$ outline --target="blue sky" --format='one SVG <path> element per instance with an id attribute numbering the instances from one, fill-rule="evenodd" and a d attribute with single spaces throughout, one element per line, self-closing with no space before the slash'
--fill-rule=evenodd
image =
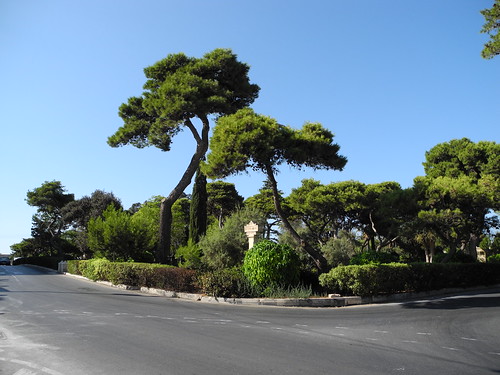
<path id="1" fill-rule="evenodd" d="M 499 142 L 499 106 L 500 58 L 485 61 L 479 54 L 488 36 L 479 33 L 484 21 L 479 11 L 492 6 L 494 0 L 307 0 L 256 0 L 250 1 L 210 0 L 1 0 L 0 5 L 0 121 L 3 141 L 0 148 L 1 168 L 0 253 L 10 251 L 9 246 L 30 236 L 31 217 L 36 211 L 25 203 L 26 193 L 46 181 L 59 180 L 77 199 L 98 189 L 114 193 L 126 207 L 156 195 L 167 195 L 181 176 L 195 147 L 187 131 L 175 137 L 172 151 L 165 153 L 154 148 L 138 149 L 131 146 L 112 148 L 105 142 L 122 124 L 117 112 L 119 105 L 129 97 L 141 95 L 144 80 L 143 69 L 172 53 L 183 52 L 196 58 L 218 47 L 231 48 L 240 60 L 250 65 L 250 79 L 262 89 L 253 106 L 256 112 L 276 118 L 281 123 L 299 128 L 305 121 L 319 122 L 333 131 L 348 162 L 344 171 L 300 172 L 284 167 L 278 177 L 279 187 L 287 194 L 305 178 L 314 178 L 326 183 L 353 179 L 366 183 L 395 181 L 408 188 L 415 177 L 424 174 L 422 166 L 426 151 L 439 143 L 462 137 Z M 252 174 L 229 179 L 244 197 L 257 193 L 264 179 L 264 175 Z"/>

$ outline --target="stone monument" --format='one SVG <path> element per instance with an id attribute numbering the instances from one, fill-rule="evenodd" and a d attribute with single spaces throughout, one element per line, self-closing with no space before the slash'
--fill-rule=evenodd
<path id="1" fill-rule="evenodd" d="M 258 225 L 256 224 L 252 221 L 249 221 L 251 222 L 244 226 L 244 230 L 246 235 L 247 235 L 249 244 L 249 249 L 251 249 L 253 247 L 254 243 L 254 238 L 258 231 Z"/>

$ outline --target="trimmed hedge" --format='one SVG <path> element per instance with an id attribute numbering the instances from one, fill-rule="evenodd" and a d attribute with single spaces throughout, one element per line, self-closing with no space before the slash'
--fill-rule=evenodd
<path id="1" fill-rule="evenodd" d="M 166 265 L 142 263 L 129 263 L 113 262 L 103 259 L 93 259 L 89 260 L 72 260 L 68 261 L 68 273 L 81 275 L 95 281 L 97 280 L 108 281 L 116 285 L 121 284 L 140 287 L 146 287 L 162 289 L 179 292 L 193 292 L 197 291 L 196 276 L 196 271 Z"/>
<path id="2" fill-rule="evenodd" d="M 329 291 L 346 295 L 370 296 L 380 294 L 390 294 L 400 292 L 418 292 L 457 287 L 467 287 L 492 285 L 500 283 L 500 263 L 477 263 L 463 264 L 455 263 L 449 264 L 429 263 L 416 263 L 410 264 L 390 263 L 392 264 L 339 266 L 324 274 L 320 275 L 320 284 Z"/>
<path id="3" fill-rule="evenodd" d="M 253 289 L 240 268 L 230 268 L 226 269 L 222 269 L 208 272 L 199 275 L 198 280 L 199 285 L 203 293 L 211 296 L 228 298 L 249 297 L 253 297 L 254 293 Z"/>

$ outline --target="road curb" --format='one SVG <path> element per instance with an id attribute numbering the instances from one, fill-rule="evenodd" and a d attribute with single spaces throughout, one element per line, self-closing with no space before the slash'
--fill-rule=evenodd
<path id="1" fill-rule="evenodd" d="M 64 272 L 63 274 L 69 276 L 94 282 L 111 287 L 126 290 L 137 291 L 146 294 L 154 295 L 158 296 L 212 304 L 223 304 L 232 305 L 255 306 L 294 307 L 345 307 L 359 305 L 390 303 L 395 303 L 421 299 L 432 297 L 452 295 L 457 293 L 478 291 L 495 288 L 500 288 L 500 284 L 489 286 L 485 286 L 466 288 L 452 288 L 423 292 L 400 293 L 396 294 L 365 297 L 355 296 L 340 296 L 308 298 L 231 298 L 207 296 L 203 294 L 178 292 L 165 290 L 156 288 L 140 287 L 121 284 L 116 285 L 108 281 L 94 281 L 83 276 Z"/>

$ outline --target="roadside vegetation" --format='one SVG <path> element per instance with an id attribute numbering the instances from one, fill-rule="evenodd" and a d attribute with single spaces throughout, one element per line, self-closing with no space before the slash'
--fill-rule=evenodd
<path id="1" fill-rule="evenodd" d="M 178 53 L 146 68 L 145 92 L 119 108 L 124 124 L 107 142 L 114 147 L 130 144 L 137 147 L 154 146 L 168 152 L 174 135 L 183 129 L 191 132 L 198 144 L 183 178 L 168 196 L 156 196 L 125 209 L 118 197 L 99 189 L 77 200 L 59 181 L 47 181 L 27 193 L 27 203 L 37 209 L 32 219 L 32 236 L 10 247 L 20 263 L 25 262 L 54 267 L 59 260 L 68 260 L 68 272 L 114 283 L 199 293 L 223 297 L 305 297 L 330 293 L 369 295 L 500 283 L 500 241 L 498 213 L 500 209 L 500 145 L 491 141 L 473 142 L 465 137 L 438 144 L 425 153 L 424 176 L 416 176 L 412 188 L 403 188 L 395 181 L 367 184 L 357 181 L 343 181 L 324 184 L 311 178 L 305 179 L 286 196 L 279 189 L 279 167 L 285 165 L 300 169 L 341 171 L 347 163 L 331 131 L 319 123 L 306 123 L 300 128 L 282 125 L 276 119 L 256 113 L 248 107 L 258 95 L 259 87 L 249 82 L 247 65 L 239 62 L 231 51 L 217 49 L 197 60 Z M 255 195 L 243 199 L 235 185 L 219 180 L 241 172 L 262 174 L 264 181 Z M 248 251 L 248 240 L 242 228 L 251 221 L 259 225 L 255 246 Z M 184 191 L 194 177 L 193 191 L 189 194 Z M 208 121 L 210 115 L 216 115 L 215 125 Z"/>

